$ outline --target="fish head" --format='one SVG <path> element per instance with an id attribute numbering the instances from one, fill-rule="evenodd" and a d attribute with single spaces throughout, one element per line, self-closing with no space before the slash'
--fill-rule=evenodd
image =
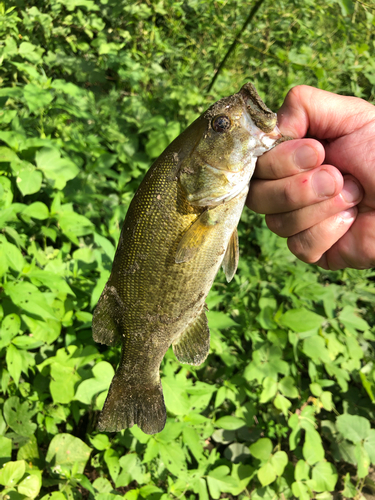
<path id="1" fill-rule="evenodd" d="M 250 179 L 254 171 L 257 158 L 273 147 L 282 136 L 277 126 L 277 115 L 266 106 L 251 83 L 246 83 L 238 93 L 220 100 L 210 107 L 192 126 L 197 125 L 203 132 L 188 156 L 182 161 L 180 171 L 180 181 L 185 191 L 188 201 L 194 206 L 214 206 L 234 198 L 248 188 Z"/>

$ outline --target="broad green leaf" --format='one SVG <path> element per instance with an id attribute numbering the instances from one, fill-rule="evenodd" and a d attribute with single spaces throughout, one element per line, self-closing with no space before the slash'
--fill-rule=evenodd
<path id="1" fill-rule="evenodd" d="M 93 437 L 89 436 L 90 442 L 95 448 L 101 451 L 110 448 L 111 445 L 108 436 L 105 434 L 97 434 L 97 435 Z"/>
<path id="2" fill-rule="evenodd" d="M 30 112 L 34 113 L 43 108 L 48 106 L 52 101 L 53 97 L 50 91 L 42 88 L 32 83 L 28 83 L 24 88 L 23 94 L 27 104 L 30 110 Z"/>
<path id="3" fill-rule="evenodd" d="M 288 411 L 292 404 L 289 400 L 280 394 L 277 394 L 277 395 L 274 400 L 274 406 L 281 411 L 284 415 L 286 418 L 288 415 Z"/>
<path id="4" fill-rule="evenodd" d="M 22 215 L 26 215 L 33 218 L 40 220 L 48 219 L 49 215 L 49 211 L 47 207 L 44 203 L 40 202 L 35 202 L 31 204 L 26 206 L 25 208 L 21 213 Z"/>
<path id="5" fill-rule="evenodd" d="M 208 310 L 207 315 L 209 326 L 210 328 L 225 329 L 236 326 L 238 326 L 238 323 L 237 323 L 225 313 L 216 311 L 209 311 Z"/>
<path id="6" fill-rule="evenodd" d="M 295 497 L 299 498 L 301 500 L 310 500 L 311 498 L 310 492 L 306 484 L 300 481 L 297 481 L 292 484 L 292 491 Z"/>
<path id="7" fill-rule="evenodd" d="M 335 466 L 329 462 L 321 461 L 315 465 L 312 470 L 312 479 L 314 483 L 314 490 L 318 492 L 333 491 L 338 479 L 338 475 Z"/>
<path id="8" fill-rule="evenodd" d="M 351 306 L 346 305 L 339 314 L 338 317 L 339 321 L 345 325 L 349 329 L 364 331 L 370 328 L 368 323 L 364 319 L 360 317 L 356 314 L 357 309 Z"/>
<path id="9" fill-rule="evenodd" d="M 8 282 L 4 287 L 5 291 L 10 297 L 15 305 L 28 312 L 34 315 L 38 315 L 42 318 L 57 319 L 53 310 L 48 304 L 46 300 L 45 295 L 40 292 L 37 287 L 30 283 L 18 281 L 20 282 Z"/>
<path id="10" fill-rule="evenodd" d="M 364 447 L 368 454 L 373 465 L 375 465 L 375 429 L 371 429 L 368 434 L 364 441 Z"/>
<path id="11" fill-rule="evenodd" d="M 105 452 L 103 457 L 106 464 L 110 473 L 110 476 L 115 483 L 120 472 L 120 467 L 119 458 L 117 452 L 111 448 L 107 448 Z"/>
<path id="12" fill-rule="evenodd" d="M 36 429 L 36 424 L 31 421 L 31 419 L 37 410 L 29 411 L 29 404 L 26 400 L 21 404 L 18 396 L 13 396 L 5 401 L 3 410 L 5 419 L 9 427 L 11 427 L 18 435 L 29 437 L 33 435 Z"/>
<path id="13" fill-rule="evenodd" d="M 353 498 L 357 495 L 357 491 L 355 487 L 351 481 L 350 473 L 349 472 L 345 475 L 344 480 L 344 489 L 342 493 L 344 498 Z"/>
<path id="14" fill-rule="evenodd" d="M 23 196 L 30 195 L 36 193 L 41 189 L 42 181 L 43 177 L 41 172 L 35 169 L 31 170 L 24 169 L 19 172 L 16 180 L 18 189 L 19 189 Z"/>
<path id="15" fill-rule="evenodd" d="M 262 486 L 266 486 L 270 484 L 275 481 L 277 476 L 275 470 L 273 466 L 270 462 L 267 462 L 257 471 L 257 475 L 259 480 L 262 485 Z"/>
<path id="16" fill-rule="evenodd" d="M 283 378 L 279 381 L 278 387 L 282 394 L 288 398 L 289 398 L 293 399 L 298 397 L 298 390 L 295 384 L 295 379 L 294 381 L 293 377 L 288 376 Z"/>
<path id="17" fill-rule="evenodd" d="M 52 148 L 43 148 L 37 152 L 35 157 L 37 166 L 44 174 L 47 179 L 51 181 L 53 187 L 60 190 L 64 188 L 67 182 L 77 176 L 79 172 L 79 170 L 75 164 L 69 159 L 60 157 L 60 151 Z"/>
<path id="18" fill-rule="evenodd" d="M 296 480 L 297 481 L 301 481 L 310 479 L 310 468 L 306 461 L 303 460 L 299 460 L 296 465 L 295 467 L 294 476 Z"/>
<path id="19" fill-rule="evenodd" d="M 81 378 L 77 372 L 75 367 L 70 366 L 66 366 L 62 364 L 58 363 L 53 363 L 51 366 L 51 375 L 50 390 L 54 403 L 60 403 L 65 404 L 69 403 L 74 399 L 75 389 L 75 385 Z"/>
<path id="20" fill-rule="evenodd" d="M 18 349 L 12 344 L 10 344 L 7 349 L 6 356 L 7 368 L 15 383 L 18 386 L 19 381 L 22 369 L 23 359 Z"/>
<path id="21" fill-rule="evenodd" d="M 345 414 L 337 417 L 336 424 L 338 430 L 342 435 L 346 439 L 354 443 L 360 442 L 368 437 L 370 432 L 370 422 L 364 417 L 359 416 L 355 415 Z"/>
<path id="22" fill-rule="evenodd" d="M 6 463 L 4 467 L 0 471 L 0 484 L 7 487 L 14 487 L 20 480 L 24 474 L 26 469 L 26 465 L 24 460 L 20 460 L 18 461 L 13 461 Z"/>
<path id="23" fill-rule="evenodd" d="M 266 377 L 263 381 L 263 390 L 260 396 L 260 403 L 265 403 L 275 396 L 275 395 L 277 391 L 277 386 L 278 386 L 277 382 L 274 378 L 270 377 Z"/>
<path id="24" fill-rule="evenodd" d="M 19 493 L 29 498 L 33 498 L 37 497 L 40 491 L 42 484 L 42 477 L 41 471 L 37 470 L 28 470 L 25 478 L 19 483 L 17 488 Z"/>
<path id="25" fill-rule="evenodd" d="M 287 454 L 283 451 L 278 451 L 273 455 L 272 456 L 270 462 L 272 465 L 277 475 L 277 476 L 281 476 L 283 473 L 286 466 L 288 462 L 288 458 Z"/>
<path id="26" fill-rule="evenodd" d="M 20 317 L 16 314 L 12 313 L 5 316 L 1 324 L 0 335 L 0 349 L 9 345 L 12 339 L 18 334 L 20 329 L 21 323 Z"/>
<path id="27" fill-rule="evenodd" d="M 362 442 L 357 442 L 356 446 L 355 447 L 355 455 L 357 462 L 358 472 L 358 476 L 359 478 L 363 478 L 367 476 L 369 472 L 370 460 L 370 458 Z"/>
<path id="28" fill-rule="evenodd" d="M 233 430 L 237 429 L 246 425 L 245 421 L 236 417 L 232 416 L 225 416 L 220 418 L 214 423 L 215 427 L 221 428 L 227 430 Z"/>
<path id="29" fill-rule="evenodd" d="M 256 458 L 263 461 L 268 459 L 270 456 L 272 452 L 273 446 L 271 440 L 268 438 L 261 438 L 249 447 L 251 454 Z"/>
<path id="30" fill-rule="evenodd" d="M 313 429 L 309 429 L 305 435 L 305 441 L 303 447 L 303 455 L 306 461 L 310 466 L 324 459 L 324 449 L 322 445 L 322 441 L 320 436 L 318 432 Z"/>
<path id="31" fill-rule="evenodd" d="M 228 475 L 230 471 L 228 467 L 224 465 L 222 465 L 210 471 L 207 477 L 207 482 L 209 489 L 212 498 L 216 499 L 220 498 L 221 492 L 231 492 L 231 488 L 235 488 L 238 486 L 238 482 L 232 477 Z"/>
<path id="32" fill-rule="evenodd" d="M 12 201 L 13 199 L 13 195 L 11 181 L 6 177 L 0 177 L 0 210 L 3 210 L 11 206 Z"/>
<path id="33" fill-rule="evenodd" d="M 82 440 L 69 434 L 63 433 L 53 437 L 48 448 L 46 459 L 52 469 L 58 472 L 60 466 L 67 466 L 70 468 L 77 463 L 77 472 L 82 473 L 89 458 L 92 449 L 86 445 Z"/>
<path id="34" fill-rule="evenodd" d="M 85 217 L 81 215 L 74 212 L 62 212 L 58 217 L 59 223 L 63 232 L 69 237 L 72 235 L 76 237 L 83 236 L 87 235 L 92 233 L 94 229 L 94 225 Z"/>
<path id="35" fill-rule="evenodd" d="M 102 361 L 95 365 L 92 370 L 94 377 L 89 379 L 84 380 L 78 387 L 77 392 L 73 398 L 86 404 L 90 404 L 92 402 L 92 398 L 97 394 L 103 391 L 108 390 L 114 375 L 114 370 L 112 366 L 106 361 Z"/>
<path id="36" fill-rule="evenodd" d="M 324 317 L 317 314 L 307 309 L 303 308 L 293 309 L 288 311 L 282 315 L 279 321 L 282 325 L 287 327 L 291 329 L 296 332 L 304 332 L 319 328 L 326 320 Z"/>
<path id="37" fill-rule="evenodd" d="M 163 462 L 165 467 L 173 474 L 178 477 L 186 468 L 186 461 L 184 455 L 180 446 L 177 442 L 173 442 L 169 443 L 160 443 L 160 457 Z"/>
<path id="38" fill-rule="evenodd" d="M 1 468 L 5 463 L 10 461 L 12 452 L 12 440 L 4 436 L 0 436 L 0 470 L 2 469 Z"/>

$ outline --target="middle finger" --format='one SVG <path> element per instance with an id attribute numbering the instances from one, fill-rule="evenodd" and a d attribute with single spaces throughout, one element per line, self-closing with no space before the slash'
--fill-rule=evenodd
<path id="1" fill-rule="evenodd" d="M 341 190 L 343 186 L 343 178 L 339 170 L 330 165 L 322 165 L 322 166 L 310 171 L 294 175 L 286 178 L 274 180 L 269 180 L 253 179 L 250 184 L 249 194 L 246 202 L 248 207 L 256 212 L 266 214 L 274 214 L 287 212 L 299 209 L 328 199 L 338 194 Z"/>

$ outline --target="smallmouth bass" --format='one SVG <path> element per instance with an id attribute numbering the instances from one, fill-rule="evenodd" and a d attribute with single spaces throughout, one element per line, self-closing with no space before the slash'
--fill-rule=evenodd
<path id="1" fill-rule="evenodd" d="M 283 140 L 277 126 L 277 116 L 263 103 L 252 84 L 248 83 L 236 94 L 220 100 L 214 104 L 171 143 L 150 168 L 132 200 L 124 222 L 110 277 L 101 295 L 93 317 L 93 337 L 95 341 L 110 346 L 122 343 L 121 360 L 99 418 L 98 428 L 103 431 L 118 431 L 136 424 L 147 434 L 159 433 L 165 426 L 166 412 L 159 372 L 161 361 L 171 344 L 178 361 L 199 366 L 209 354 L 210 335 L 205 310 L 205 299 L 222 264 L 228 282 L 236 272 L 239 257 L 237 227 L 244 205 L 257 158 Z"/>

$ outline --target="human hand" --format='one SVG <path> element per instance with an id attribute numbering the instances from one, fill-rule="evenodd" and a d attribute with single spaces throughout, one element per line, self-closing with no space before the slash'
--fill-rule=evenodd
<path id="1" fill-rule="evenodd" d="M 251 182 L 247 206 L 256 212 L 266 214 L 266 223 L 271 230 L 280 236 L 288 238 L 288 248 L 302 261 L 316 264 L 325 269 L 337 270 L 349 267 L 360 269 L 375 267 L 375 106 L 359 98 L 338 95 L 308 86 L 297 86 L 290 91 L 278 113 L 280 130 L 285 135 L 297 139 L 282 143 L 259 158 L 254 176 Z"/>

